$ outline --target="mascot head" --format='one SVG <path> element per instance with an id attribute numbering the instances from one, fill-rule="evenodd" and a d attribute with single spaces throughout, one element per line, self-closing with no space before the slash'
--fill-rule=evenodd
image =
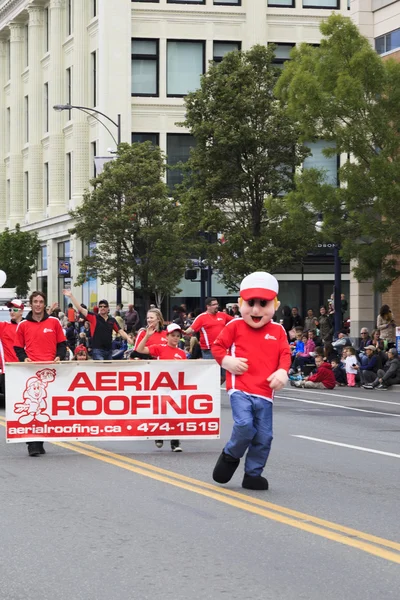
<path id="1" fill-rule="evenodd" d="M 279 287 L 278 282 L 274 276 L 266 272 L 254 272 L 244 278 L 240 286 L 240 310 L 243 320 L 251 327 L 256 329 L 261 328 L 271 321 L 275 312 L 279 308 L 280 304 L 277 298 Z"/>

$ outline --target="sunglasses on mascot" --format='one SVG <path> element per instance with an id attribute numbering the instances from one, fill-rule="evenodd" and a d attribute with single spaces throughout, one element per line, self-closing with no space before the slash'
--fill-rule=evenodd
<path id="1" fill-rule="evenodd" d="M 16 308 L 9 308 L 9 312 L 19 312 L 20 309 Z"/>

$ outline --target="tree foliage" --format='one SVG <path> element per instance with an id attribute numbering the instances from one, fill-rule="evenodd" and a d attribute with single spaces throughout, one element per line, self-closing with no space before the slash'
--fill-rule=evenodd
<path id="1" fill-rule="evenodd" d="M 71 232 L 93 246 L 93 251 L 79 263 L 80 271 L 77 284 L 82 284 L 88 276 L 98 276 L 104 282 L 115 283 L 119 275 L 124 288 L 136 291 L 141 290 L 146 306 L 149 302 L 150 294 L 155 293 L 159 302 L 164 294 L 175 294 L 185 266 L 183 256 L 178 205 L 168 197 L 168 189 L 162 178 L 165 171 L 165 160 L 159 148 L 146 141 L 144 144 L 119 145 L 117 158 L 106 165 L 103 173 L 91 181 L 92 190 L 86 192 L 82 205 L 70 214 L 77 221 Z"/>
<path id="2" fill-rule="evenodd" d="M 275 91 L 301 128 L 303 139 L 323 139 L 333 141 L 337 147 L 331 152 L 348 155 L 348 159 L 340 169 L 341 187 L 337 189 L 327 186 L 321 173 L 306 171 L 299 177 L 297 190 L 288 198 L 291 205 L 303 211 L 305 215 L 317 212 L 323 213 L 325 235 L 332 241 L 341 242 L 343 257 L 358 260 L 354 273 L 358 280 L 376 278 L 375 288 L 384 291 L 399 276 L 400 236 L 400 215 L 397 209 L 400 197 L 400 64 L 390 60 L 386 62 L 381 59 L 351 21 L 341 16 L 333 15 L 320 26 L 324 37 L 319 48 L 303 45 L 292 52 L 292 60 L 286 64 Z"/>
<path id="3" fill-rule="evenodd" d="M 178 193 L 187 232 L 191 232 L 192 251 L 215 261 L 222 281 L 229 289 L 235 290 L 243 277 L 251 271 L 260 270 L 276 271 L 302 257 L 313 246 L 315 233 L 312 223 L 303 219 L 300 228 L 289 218 L 284 195 L 294 186 L 294 172 L 307 155 L 307 148 L 298 142 L 299 132 L 294 120 L 288 115 L 286 107 L 277 101 L 273 94 L 280 70 L 272 64 L 274 56 L 272 47 L 256 46 L 247 52 L 233 52 L 226 55 L 220 64 L 211 64 L 207 74 L 202 77 L 201 88 L 185 97 L 186 117 L 183 125 L 189 129 L 197 142 L 187 164 L 187 175 Z M 200 230 L 215 234 L 222 233 L 226 242 L 221 245 L 206 244 L 197 237 Z"/>
<path id="4" fill-rule="evenodd" d="M 0 270 L 3 270 L 7 276 L 7 287 L 16 287 L 16 294 L 20 297 L 26 297 L 28 293 L 30 281 L 37 268 L 37 260 L 40 249 L 40 243 L 36 233 L 26 232 L 22 232 L 18 223 L 13 232 L 7 228 L 0 234 Z"/>

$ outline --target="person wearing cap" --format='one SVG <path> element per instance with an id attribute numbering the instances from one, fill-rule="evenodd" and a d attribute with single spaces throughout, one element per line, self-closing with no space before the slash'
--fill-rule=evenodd
<path id="1" fill-rule="evenodd" d="M 72 360 L 76 361 L 89 360 L 89 356 L 88 353 L 86 346 L 82 345 L 78 345 L 75 349 L 74 354 L 74 356 Z"/>
<path id="2" fill-rule="evenodd" d="M 219 334 L 212 347 L 213 354 L 218 363 L 227 371 L 227 390 L 230 397 L 234 423 L 232 434 L 219 457 L 213 472 L 213 479 L 219 483 L 227 483 L 232 477 L 241 459 L 247 451 L 244 468 L 245 473 L 241 486 L 247 489 L 267 490 L 269 485 L 267 480 L 262 474 L 270 452 L 272 437 L 272 412 L 274 391 L 282 389 L 288 381 L 288 372 L 291 362 L 291 353 L 285 330 L 280 324 L 274 323 L 272 319 L 280 304 L 277 299 L 278 287 L 277 279 L 267 272 L 254 272 L 243 279 L 240 288 L 240 310 L 242 317 L 229 323 Z"/>
<path id="3" fill-rule="evenodd" d="M 9 308 L 10 318 L 10 322 L 0 322 L 0 394 L 5 397 L 5 390 L 4 371 L 6 362 L 18 362 L 18 358 L 14 350 L 14 341 L 17 327 L 19 323 L 23 318 L 24 303 L 18 299 L 13 299 L 5 305 Z"/>
<path id="4" fill-rule="evenodd" d="M 112 360 L 112 335 L 114 331 L 121 337 L 133 345 L 133 338 L 124 331 L 113 317 L 109 315 L 109 304 L 107 300 L 100 300 L 98 304 L 98 313 L 89 311 L 82 305 L 78 301 L 73 295 L 71 291 L 64 289 L 63 294 L 70 299 L 76 309 L 90 324 L 91 340 L 92 356 L 93 360 Z"/>
<path id="5" fill-rule="evenodd" d="M 381 361 L 379 355 L 374 351 L 376 350 L 375 346 L 371 345 L 364 346 L 365 355 L 367 360 L 365 364 L 356 364 L 356 369 L 359 373 L 360 379 L 362 385 L 372 383 L 376 378 L 377 371 L 381 368 Z"/>
<path id="6" fill-rule="evenodd" d="M 59 362 L 65 358 L 66 352 L 66 338 L 58 318 L 48 315 L 46 311 L 46 297 L 42 291 L 34 291 L 30 296 L 29 301 L 31 309 L 25 320 L 20 321 L 17 327 L 14 342 L 14 350 L 20 362 Z M 34 457 L 45 453 L 42 441 L 27 442 L 28 452 L 29 456 Z"/>
<path id="7" fill-rule="evenodd" d="M 186 353 L 181 349 L 178 346 L 182 333 L 181 327 L 175 323 L 171 323 L 166 329 L 167 344 L 159 344 L 147 345 L 148 341 L 157 331 L 155 325 L 149 325 L 144 336 L 141 340 L 136 351 L 144 355 L 150 355 L 155 358 L 163 360 L 186 360 Z M 171 440 L 171 450 L 174 452 L 181 452 L 182 450 L 179 440 Z M 160 448 L 164 445 L 162 440 L 156 440 L 155 443 L 158 448 Z"/>

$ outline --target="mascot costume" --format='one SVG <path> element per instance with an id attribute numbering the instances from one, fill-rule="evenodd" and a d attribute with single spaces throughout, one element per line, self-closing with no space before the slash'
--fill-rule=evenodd
<path id="1" fill-rule="evenodd" d="M 284 387 L 288 379 L 287 373 L 291 363 L 291 353 L 284 327 L 272 321 L 273 316 L 280 304 L 277 299 L 279 285 L 275 277 L 265 272 L 254 272 L 243 279 L 240 288 L 240 306 L 241 318 L 230 321 L 221 332 L 212 346 L 212 353 L 217 361 L 227 372 L 226 388 L 230 398 L 234 423 L 231 437 L 219 457 L 213 472 L 213 479 L 220 484 L 229 482 L 247 449 L 247 454 L 244 467 L 245 472 L 242 487 L 255 490 L 268 490 L 268 481 L 262 474 L 269 455 L 272 439 L 272 411 L 274 391 Z"/>

